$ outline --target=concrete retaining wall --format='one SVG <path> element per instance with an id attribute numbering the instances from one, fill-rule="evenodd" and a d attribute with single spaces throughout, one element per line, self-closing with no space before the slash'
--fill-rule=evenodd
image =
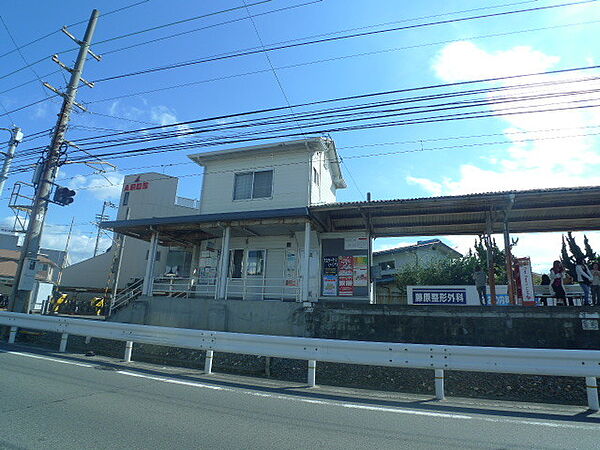
<path id="1" fill-rule="evenodd" d="M 162 297 L 142 297 L 114 316 L 112 320 L 132 323 L 246 333 L 413 343 L 488 346 L 600 349 L 600 333 L 597 329 L 599 320 L 598 307 L 478 307 L 379 305 L 348 303 L 318 303 L 309 311 L 298 303 L 259 301 L 223 301 L 208 299 L 186 299 Z"/>
<path id="2" fill-rule="evenodd" d="M 257 334 L 267 334 L 297 336 L 306 336 L 306 317 L 302 304 L 273 301 L 238 301 L 234 300 L 222 301 L 210 299 L 158 297 L 141 297 L 117 313 L 110 319 L 116 321 L 152 325 Z"/>

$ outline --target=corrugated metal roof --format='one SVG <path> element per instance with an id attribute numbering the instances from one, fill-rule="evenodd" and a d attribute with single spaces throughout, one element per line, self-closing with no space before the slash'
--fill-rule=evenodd
<path id="1" fill-rule="evenodd" d="M 364 201 L 338 202 L 311 206 L 311 209 L 317 210 L 330 208 L 331 207 L 336 208 L 350 206 L 368 206 L 374 204 L 386 204 L 403 203 L 438 200 L 452 200 L 486 198 L 493 196 L 507 196 L 511 194 L 538 194 L 564 192 L 600 191 L 600 186 L 585 186 L 581 187 L 546 188 L 540 189 L 520 190 L 498 191 L 491 191 L 479 193 L 440 196 L 387 199 Z"/>

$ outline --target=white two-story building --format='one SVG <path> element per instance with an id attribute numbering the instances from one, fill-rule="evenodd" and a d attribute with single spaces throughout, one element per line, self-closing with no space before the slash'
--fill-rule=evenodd
<path id="1" fill-rule="evenodd" d="M 336 203 L 336 190 L 346 188 L 334 142 L 327 138 L 312 138 L 295 141 L 193 154 L 188 156 L 203 169 L 200 201 L 177 198 L 177 179 L 156 173 L 145 173 L 126 178 L 116 221 L 104 223 L 104 227 L 126 236 L 120 260 L 117 248 L 70 267 L 63 275 L 63 286 L 95 285 L 101 288 L 113 282 L 118 272 L 118 287 L 122 290 L 138 279 L 144 295 L 164 295 L 226 299 L 303 301 L 338 300 L 371 301 L 369 266 L 371 244 L 364 226 L 358 231 L 331 232 L 308 209 L 313 205 Z"/>

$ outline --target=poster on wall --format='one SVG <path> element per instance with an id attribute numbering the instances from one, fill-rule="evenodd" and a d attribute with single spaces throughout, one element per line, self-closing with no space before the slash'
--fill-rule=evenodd
<path id="1" fill-rule="evenodd" d="M 342 296 L 352 296 L 354 291 L 353 274 L 353 256 L 339 256 L 338 259 L 338 273 L 339 295 Z"/>
<path id="2" fill-rule="evenodd" d="M 334 257 L 324 257 L 323 260 L 323 271 L 325 275 L 337 275 L 338 273 L 338 261 L 337 257 L 333 256 Z"/>
<path id="3" fill-rule="evenodd" d="M 297 277 L 297 259 L 296 252 L 287 250 L 286 259 L 285 276 L 286 280 L 285 282 L 286 286 L 298 286 Z"/>
<path id="4" fill-rule="evenodd" d="M 336 296 L 337 294 L 337 276 L 335 275 L 324 275 L 323 278 L 323 295 L 326 296 Z"/>
<path id="5" fill-rule="evenodd" d="M 349 237 L 344 239 L 344 250 L 368 250 L 368 242 L 369 242 L 367 237 Z"/>
<path id="6" fill-rule="evenodd" d="M 354 256 L 353 259 L 353 286 L 368 286 L 368 256 Z"/>

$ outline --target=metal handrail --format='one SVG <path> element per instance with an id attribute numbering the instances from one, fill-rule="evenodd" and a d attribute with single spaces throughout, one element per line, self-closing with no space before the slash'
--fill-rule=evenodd
<path id="1" fill-rule="evenodd" d="M 245 300 L 258 297 L 261 301 L 268 297 L 275 297 L 279 296 L 282 300 L 285 298 L 291 298 L 298 301 L 300 294 L 300 288 L 298 279 L 255 277 L 245 277 L 241 278 L 228 278 L 226 283 L 225 296 L 226 299 L 240 297 Z M 241 283 L 241 286 L 235 286 L 234 282 Z M 295 284 L 287 284 L 291 282 Z"/>
<path id="2" fill-rule="evenodd" d="M 117 295 L 115 297 L 109 308 L 109 317 L 113 311 L 122 307 L 141 295 L 142 291 L 143 279 L 139 279 L 127 287 Z"/>
<path id="3" fill-rule="evenodd" d="M 213 296 L 216 291 L 217 278 L 213 277 L 158 277 L 153 280 L 152 287 L 152 291 L 154 295 L 165 295 L 171 297 L 184 297 L 188 298 L 193 295 L 202 294 Z"/>

